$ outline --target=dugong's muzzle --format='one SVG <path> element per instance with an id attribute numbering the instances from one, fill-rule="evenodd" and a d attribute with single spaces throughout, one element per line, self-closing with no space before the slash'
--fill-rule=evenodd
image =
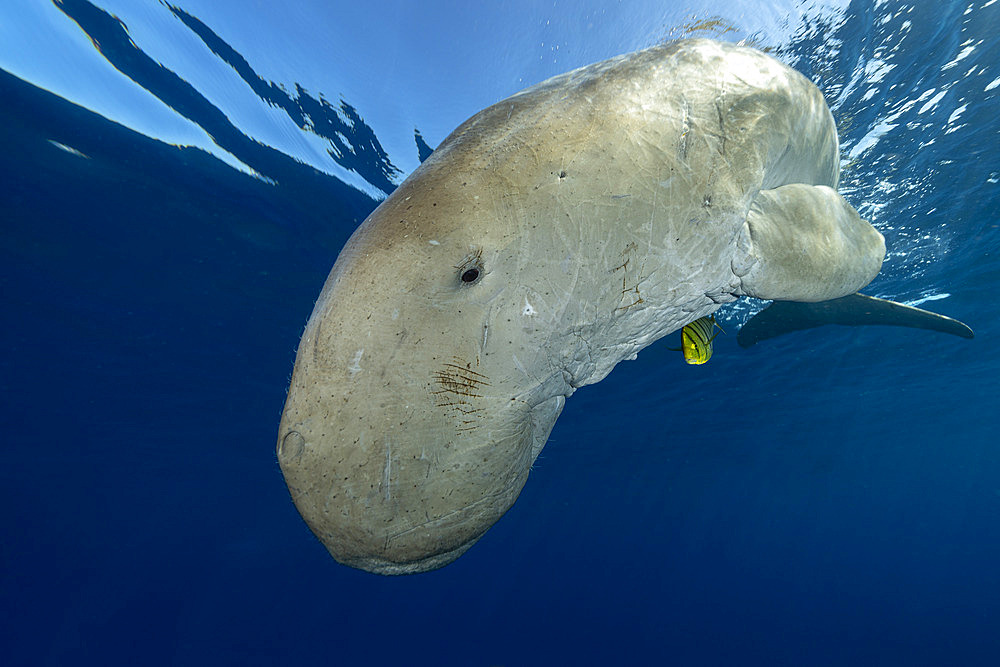
<path id="1" fill-rule="evenodd" d="M 280 428 L 278 459 L 295 504 L 311 529 L 340 563 L 382 574 L 407 574 L 439 568 L 461 555 L 513 504 L 564 403 L 563 395 L 545 396 L 513 388 L 486 365 L 450 353 L 439 357 L 433 350 L 454 350 L 456 332 L 446 332 L 447 346 L 428 330 L 419 337 L 404 329 L 378 328 L 367 330 L 344 313 L 318 306 L 303 338 Z"/>

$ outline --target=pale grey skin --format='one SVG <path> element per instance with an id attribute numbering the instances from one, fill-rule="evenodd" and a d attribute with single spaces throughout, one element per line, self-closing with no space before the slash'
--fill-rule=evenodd
<path id="1" fill-rule="evenodd" d="M 833 118 L 818 88 L 794 70 L 758 51 L 705 39 L 675 42 L 595 64 L 545 81 L 482 111 L 460 126 L 356 231 L 336 261 L 302 337 L 279 433 L 278 458 L 296 507 L 337 561 L 384 575 L 420 572 L 446 565 L 467 550 L 514 503 L 564 404 L 576 388 L 602 380 L 614 366 L 660 338 L 742 296 L 818 302 L 854 293 L 878 274 L 885 251 L 883 239 L 836 191 L 839 167 L 838 142 Z"/>

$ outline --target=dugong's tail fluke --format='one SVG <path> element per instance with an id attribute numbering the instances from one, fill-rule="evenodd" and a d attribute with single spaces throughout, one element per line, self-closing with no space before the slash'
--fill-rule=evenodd
<path id="1" fill-rule="evenodd" d="M 925 310 L 895 302 L 859 294 L 853 294 L 844 297 L 827 301 L 810 303 L 783 301 L 776 301 L 748 321 L 739 331 L 737 340 L 741 347 L 749 347 L 761 341 L 795 331 L 831 324 L 856 326 L 863 325 L 884 325 L 899 326 L 937 331 L 970 339 L 974 337 L 972 329 L 960 321 Z"/>

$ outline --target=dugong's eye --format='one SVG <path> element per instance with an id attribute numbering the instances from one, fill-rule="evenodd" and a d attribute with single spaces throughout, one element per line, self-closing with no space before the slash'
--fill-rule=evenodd
<path id="1" fill-rule="evenodd" d="M 468 285 L 478 282 L 483 275 L 483 270 L 477 266 L 464 267 L 462 271 L 462 282 Z"/>
<path id="2" fill-rule="evenodd" d="M 476 283 L 481 280 L 485 272 L 482 263 L 482 253 L 480 249 L 474 248 L 472 252 L 458 265 L 455 267 L 461 280 L 464 285 L 471 285 Z"/>

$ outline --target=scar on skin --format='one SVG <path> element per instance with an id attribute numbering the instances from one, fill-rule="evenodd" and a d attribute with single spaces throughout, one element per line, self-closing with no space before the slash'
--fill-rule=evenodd
<path id="1" fill-rule="evenodd" d="M 364 352 L 364 348 L 360 348 L 362 349 L 357 350 L 350 364 L 347 369 L 350 377 L 352 378 L 363 369 L 360 367 L 360 361 L 362 357 Z"/>
<path id="2" fill-rule="evenodd" d="M 613 268 L 612 272 L 622 271 L 622 279 L 620 304 L 614 311 L 625 311 L 644 302 L 638 286 L 642 279 L 641 275 L 644 267 L 644 262 L 640 265 L 636 275 L 632 276 L 634 264 L 631 254 L 639 248 L 634 242 L 630 242 L 622 252 L 623 263 Z"/>

